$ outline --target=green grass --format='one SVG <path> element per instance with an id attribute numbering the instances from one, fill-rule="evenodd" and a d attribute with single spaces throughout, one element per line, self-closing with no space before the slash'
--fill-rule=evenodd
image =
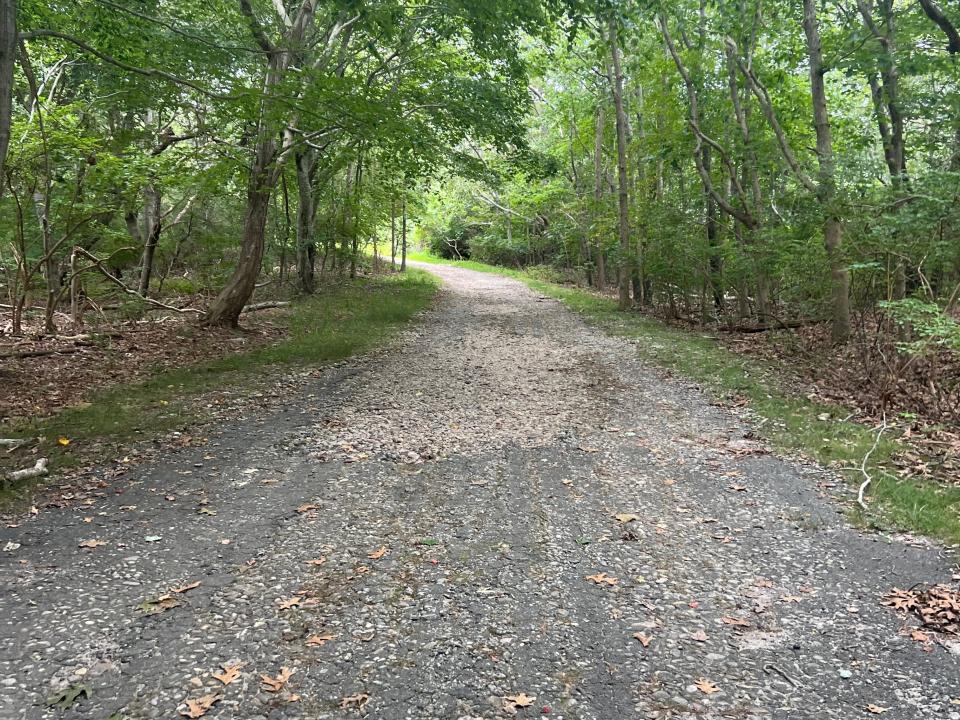
<path id="1" fill-rule="evenodd" d="M 42 437 L 39 453 L 51 459 L 51 467 L 66 467 L 95 459 L 106 459 L 128 442 L 191 425 L 210 415 L 209 400 L 199 397 L 205 393 L 225 389 L 240 395 L 255 390 L 270 378 L 270 368 L 321 366 L 364 351 L 383 341 L 431 302 L 438 288 L 438 281 L 427 273 L 414 269 L 405 274 L 394 274 L 332 286 L 293 305 L 281 315 L 289 325 L 289 337 L 277 343 L 203 363 L 160 373 L 144 381 L 115 387 L 91 397 L 82 407 L 66 409 L 54 416 L 0 430 L 2 437 Z M 69 439 L 69 445 L 63 446 L 56 441 L 61 437 Z"/>
<path id="2" fill-rule="evenodd" d="M 446 264 L 518 278 L 537 292 L 559 300 L 604 331 L 633 340 L 642 359 L 696 381 L 719 398 L 743 398 L 760 419 L 760 434 L 778 449 L 799 452 L 825 465 L 837 466 L 850 482 L 858 485 L 863 479 L 859 466 L 877 438 L 875 429 L 843 419 L 851 414 L 847 408 L 814 402 L 785 388 L 779 378 L 783 372 L 774 365 L 734 353 L 703 333 L 671 327 L 640 314 L 618 312 L 616 300 L 582 289 L 545 282 L 515 269 L 496 267 L 473 261 L 447 261 L 416 251 L 407 257 L 421 262 Z M 856 523 L 880 529 L 894 528 L 924 534 L 952 544 L 960 544 L 960 489 L 932 482 L 894 477 L 888 463 L 892 455 L 903 448 L 889 435 L 885 435 L 871 455 L 867 470 L 873 479 L 867 497 L 871 510 L 866 514 L 855 505 L 850 514 Z"/>

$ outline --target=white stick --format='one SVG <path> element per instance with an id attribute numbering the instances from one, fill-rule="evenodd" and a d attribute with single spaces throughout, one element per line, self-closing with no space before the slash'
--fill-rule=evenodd
<path id="1" fill-rule="evenodd" d="M 860 467 L 861 472 L 865 479 L 860 486 L 858 494 L 858 504 L 865 510 L 869 509 L 864 499 L 864 495 L 866 490 L 872 481 L 872 479 L 866 470 L 867 463 L 870 457 L 879 445 L 880 439 L 887 426 L 886 419 L 884 414 L 882 423 L 879 429 L 873 445 L 864 457 Z"/>
<path id="2" fill-rule="evenodd" d="M 7 478 L 10 482 L 16 482 L 41 476 L 48 474 L 47 466 L 48 462 L 48 458 L 40 458 L 32 468 L 28 468 L 8 473 Z"/>

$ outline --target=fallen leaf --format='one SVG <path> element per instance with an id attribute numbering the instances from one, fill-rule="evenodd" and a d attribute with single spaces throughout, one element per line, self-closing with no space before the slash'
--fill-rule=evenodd
<path id="1" fill-rule="evenodd" d="M 876 714 L 882 714 L 887 712 L 891 709 L 888 707 L 882 707 L 871 703 L 865 706 L 865 708 L 869 713 Z"/>
<path id="2" fill-rule="evenodd" d="M 931 636 L 927 633 L 920 630 L 914 629 L 910 634 L 910 638 L 917 642 L 926 643 L 930 642 Z"/>
<path id="3" fill-rule="evenodd" d="M 368 553 L 367 557 L 374 560 L 378 560 L 384 557 L 388 552 L 388 548 L 385 546 L 381 546 L 378 550 Z"/>
<path id="4" fill-rule="evenodd" d="M 59 445 L 63 446 L 67 446 L 70 445 L 71 441 L 69 438 L 63 437 L 59 437 L 57 441 Z"/>
<path id="5" fill-rule="evenodd" d="M 297 694 L 291 694 L 287 697 L 287 701 L 292 703 L 293 702 L 299 702 L 301 701 L 301 697 Z"/>
<path id="6" fill-rule="evenodd" d="M 711 694 L 719 692 L 719 687 L 708 679 L 704 678 L 701 678 L 696 681 L 695 685 L 703 694 Z"/>
<path id="7" fill-rule="evenodd" d="M 286 684 L 295 671 L 282 666 L 279 673 L 275 678 L 265 674 L 261 675 L 261 683 L 264 690 L 275 693 L 283 689 Z"/>
<path id="8" fill-rule="evenodd" d="M 311 646 L 323 646 L 327 642 L 336 638 L 338 636 L 328 633 L 310 636 L 306 641 L 306 645 Z"/>
<path id="9" fill-rule="evenodd" d="M 95 539 L 81 541 L 78 545 L 79 547 L 92 549 L 101 546 L 107 545 L 106 541 Z"/>
<path id="10" fill-rule="evenodd" d="M 206 506 L 202 506 L 197 510 L 198 514 L 202 514 L 211 516 L 215 516 L 218 512 Z"/>
<path id="11" fill-rule="evenodd" d="M 746 492 L 748 488 L 744 485 L 738 484 L 730 484 L 727 488 L 735 492 Z"/>
<path id="12" fill-rule="evenodd" d="M 362 693 L 358 693 L 353 695 L 347 696 L 341 699 L 340 706 L 343 709 L 347 709 L 352 707 L 360 711 L 369 701 L 369 695 Z"/>
<path id="13" fill-rule="evenodd" d="M 71 685 L 62 691 L 46 699 L 45 704 L 49 707 L 61 709 L 69 709 L 75 704 L 80 697 L 90 698 L 90 690 L 84 685 Z"/>
<path id="14" fill-rule="evenodd" d="M 741 618 L 736 617 L 732 616 L 725 616 L 721 618 L 721 622 L 728 625 L 739 627 L 751 627 L 751 623 Z"/>
<path id="15" fill-rule="evenodd" d="M 621 513 L 614 516 L 618 522 L 625 524 L 634 521 L 639 520 L 639 516 L 635 514 L 629 513 Z"/>
<path id="16" fill-rule="evenodd" d="M 302 596 L 295 596 L 290 598 L 284 599 L 278 599 L 277 602 L 279 609 L 282 610 L 290 609 L 296 606 L 299 606 L 302 602 Z"/>
<path id="17" fill-rule="evenodd" d="M 803 598 L 799 596 L 784 595 L 780 597 L 780 601 L 786 603 L 797 603 L 801 602 Z"/>
<path id="18" fill-rule="evenodd" d="M 318 505 L 310 503 L 306 503 L 301 505 L 296 508 L 296 512 L 301 513 L 305 513 L 314 510 L 318 509 Z"/>
<path id="19" fill-rule="evenodd" d="M 653 638 L 640 632 L 638 632 L 633 634 L 633 637 L 639 641 L 641 645 L 645 648 L 649 646 Z"/>
<path id="20" fill-rule="evenodd" d="M 92 523 L 94 517 L 90 516 L 86 516 L 88 517 L 83 517 L 82 520 L 85 523 Z"/>
<path id="21" fill-rule="evenodd" d="M 320 558 L 313 559 L 306 561 L 306 564 L 314 566 L 318 566 L 323 565 L 326 561 L 326 557 L 321 556 Z"/>
<path id="22" fill-rule="evenodd" d="M 171 592 L 176 593 L 184 593 L 196 588 L 201 585 L 201 581 L 196 581 L 196 582 L 178 587 L 174 587 L 170 589 Z"/>
<path id="23" fill-rule="evenodd" d="M 181 605 L 180 601 L 174 598 L 170 595 L 163 595 L 155 599 L 150 599 L 143 602 L 138 608 L 148 615 L 158 614 Z"/>
<path id="24" fill-rule="evenodd" d="M 519 708 L 523 708 L 531 706 L 536 698 L 535 696 L 529 696 L 524 693 L 520 693 L 512 696 L 506 696 L 504 704 L 512 709 Z"/>
<path id="25" fill-rule="evenodd" d="M 228 666 L 223 666 L 223 671 L 219 673 L 213 673 L 212 677 L 218 680 L 224 685 L 228 685 L 238 680 L 241 676 L 240 670 L 246 663 L 241 662 Z"/>
<path id="26" fill-rule="evenodd" d="M 190 718 L 199 718 L 206 714 L 214 705 L 222 699 L 222 695 L 211 694 L 195 699 L 187 699 L 185 702 L 188 709 L 180 711 L 180 715 Z"/>
<path id="27" fill-rule="evenodd" d="M 701 629 L 691 634 L 690 638 L 697 642 L 706 642 L 708 639 L 708 635 Z"/>
<path id="28" fill-rule="evenodd" d="M 594 575 L 585 576 L 585 580 L 592 582 L 598 585 L 606 584 L 610 586 L 616 585 L 618 582 L 618 578 L 609 576 L 605 573 L 601 572 Z"/>

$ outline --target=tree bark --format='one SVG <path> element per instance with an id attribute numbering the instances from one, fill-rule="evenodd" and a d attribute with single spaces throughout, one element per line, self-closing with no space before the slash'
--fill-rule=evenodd
<path id="1" fill-rule="evenodd" d="M 313 188 L 317 158 L 315 150 L 311 149 L 296 154 L 295 159 L 298 194 L 297 221 L 296 228 L 297 268 L 299 287 L 302 293 L 309 294 L 315 293 L 315 269 L 316 245 L 314 234 L 315 202 Z"/>
<path id="2" fill-rule="evenodd" d="M 402 217 L 401 224 L 401 272 L 405 272 L 407 261 L 407 210 L 406 195 L 404 194 L 401 203 L 402 207 L 401 208 Z"/>
<path id="3" fill-rule="evenodd" d="M 602 231 L 599 226 L 602 216 L 603 188 L 604 175 L 603 170 L 603 156 L 604 114 L 602 101 L 597 102 L 594 156 L 594 220 L 597 236 L 597 281 L 596 286 L 598 290 L 604 290 L 606 285 L 605 254 Z"/>
<path id="4" fill-rule="evenodd" d="M 627 170 L 627 119 L 623 99 L 623 76 L 616 19 L 611 18 L 609 25 L 609 37 L 613 68 L 612 87 L 616 116 L 617 151 L 618 165 L 618 224 L 620 259 L 618 270 L 618 280 L 619 310 L 628 310 L 631 306 L 630 285 L 633 254 L 630 242 L 629 211 L 629 180 Z"/>
<path id="5" fill-rule="evenodd" d="M 16 23 L 17 7 L 16 0 L 0 0 L 0 196 L 6 183 L 2 181 L 10 137 L 12 118 L 12 103 L 14 71 L 16 61 L 17 41 L 17 27 Z"/>
<path id="6" fill-rule="evenodd" d="M 832 340 L 836 343 L 847 342 L 850 332 L 849 275 L 842 256 L 842 225 L 835 207 L 836 195 L 835 173 L 832 136 L 827 106 L 822 49 L 817 12 L 816 0 L 803 0 L 803 24 L 808 51 L 814 123 L 819 170 L 817 197 L 824 215 L 823 226 L 824 243 L 829 259 L 832 284 Z"/>
<path id="7" fill-rule="evenodd" d="M 201 320 L 201 325 L 237 327 L 243 307 L 253 294 L 263 258 L 265 229 L 274 179 L 273 165 L 276 141 L 267 139 L 261 141 L 257 162 L 251 171 L 248 183 L 246 208 L 244 220 L 241 250 L 234 272 Z"/>
<path id="8" fill-rule="evenodd" d="M 153 270 L 155 254 L 162 230 L 161 205 L 161 195 L 156 185 L 152 184 L 145 189 L 146 199 L 144 210 L 144 222 L 146 233 L 144 240 L 144 244 L 138 288 L 138 292 L 145 297 L 149 294 L 149 287 Z"/>

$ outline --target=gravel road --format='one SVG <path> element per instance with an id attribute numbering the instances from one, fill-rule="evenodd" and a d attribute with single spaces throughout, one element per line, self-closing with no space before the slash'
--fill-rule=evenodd
<path id="1" fill-rule="evenodd" d="M 910 638 L 910 623 L 878 602 L 890 588 L 957 580 L 949 557 L 934 547 L 863 533 L 849 526 L 835 497 L 850 494 L 822 469 L 775 457 L 751 437 L 749 420 L 715 404 L 697 388 L 640 363 L 631 344 L 589 327 L 558 304 L 507 278 L 434 266 L 445 286 L 435 307 L 388 348 L 299 380 L 282 408 L 248 410 L 231 425 L 113 480 L 107 467 L 87 479 L 90 492 L 0 528 L 0 718 L 173 719 L 181 715 L 249 720 L 370 718 L 424 720 L 549 717 L 566 720 L 725 718 L 960 720 L 960 645 Z M 59 695 L 63 708 L 47 707 Z"/>

